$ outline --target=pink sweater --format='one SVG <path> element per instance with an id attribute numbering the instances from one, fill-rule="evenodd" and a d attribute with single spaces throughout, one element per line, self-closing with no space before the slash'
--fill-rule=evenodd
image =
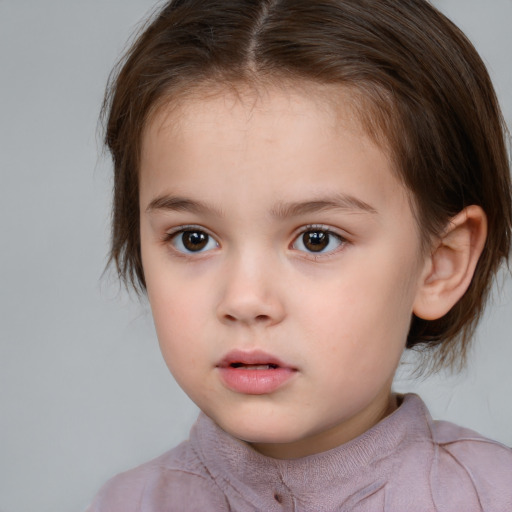
<path id="1" fill-rule="evenodd" d="M 279 460 L 266 457 L 224 432 L 205 415 L 201 415 L 191 431 L 190 439 L 156 459 L 114 478 L 103 487 L 88 512 L 98 512 L 277 511 L 424 512 L 512 512 L 512 450 L 473 432 L 450 423 L 432 420 L 424 404 L 418 396 L 409 394 L 397 410 L 361 436 L 332 450 L 296 460 Z"/>

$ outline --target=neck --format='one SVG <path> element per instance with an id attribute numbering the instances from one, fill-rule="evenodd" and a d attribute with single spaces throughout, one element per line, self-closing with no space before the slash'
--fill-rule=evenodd
<path id="1" fill-rule="evenodd" d="M 254 449 L 264 455 L 279 459 L 295 459 L 317 454 L 335 448 L 352 440 L 364 433 L 398 408 L 398 397 L 389 390 L 379 396 L 367 407 L 341 424 L 336 425 L 323 431 L 310 435 L 299 440 L 288 443 L 250 443 Z"/>

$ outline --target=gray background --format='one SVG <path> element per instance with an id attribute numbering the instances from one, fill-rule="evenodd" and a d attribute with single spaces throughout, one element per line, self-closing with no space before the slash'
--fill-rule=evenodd
<path id="1" fill-rule="evenodd" d="M 1 238 L 0 267 L 0 512 L 66 512 L 83 510 L 102 483 L 113 474 L 154 457 L 184 439 L 197 411 L 172 380 L 160 357 L 147 305 L 127 297 L 112 277 L 101 278 L 106 259 L 109 225 L 110 162 L 102 156 L 96 132 L 98 112 L 108 73 L 138 21 L 155 5 L 151 0 L 0 0 L 0 234 Z M 456 421 L 512 446 L 511 370 L 512 282 L 506 277 L 479 331 L 468 369 L 457 377 L 438 376 L 422 382 L 399 377 L 396 388 L 400 390 L 418 390 L 427 401 L 434 416 Z M 512 119 L 512 0 L 439 0 L 435 3 L 466 31 L 487 62 L 496 85 L 509 126 Z"/>

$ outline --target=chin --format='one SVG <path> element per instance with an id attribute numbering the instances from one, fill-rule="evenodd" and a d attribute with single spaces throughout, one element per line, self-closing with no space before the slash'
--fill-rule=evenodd
<path id="1" fill-rule="evenodd" d="M 218 421 L 214 419 L 221 428 L 234 437 L 245 442 L 253 444 L 284 444 L 296 442 L 303 437 L 300 433 L 294 431 L 291 425 L 283 423 L 281 420 L 266 418 L 255 419 L 248 417 L 233 421 L 233 419 L 225 421 Z"/>

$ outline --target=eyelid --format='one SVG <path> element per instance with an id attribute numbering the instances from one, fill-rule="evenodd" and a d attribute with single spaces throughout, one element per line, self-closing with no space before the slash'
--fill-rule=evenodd
<path id="1" fill-rule="evenodd" d="M 195 224 L 185 224 L 181 225 L 178 225 L 169 229 L 165 230 L 163 237 L 164 238 L 172 237 L 173 236 L 180 232 L 187 231 L 191 231 L 195 230 L 204 232 L 210 236 L 216 239 L 215 235 L 213 235 L 209 229 L 201 225 Z"/>
<path id="2" fill-rule="evenodd" d="M 290 248 L 299 252 L 307 258 L 312 258 L 316 260 L 320 258 L 326 258 L 335 255 L 345 247 L 349 242 L 348 238 L 337 229 L 325 224 L 307 224 L 309 225 L 302 226 L 296 230 L 294 232 Z M 321 231 L 337 238 L 339 242 L 339 246 L 334 249 L 324 252 L 304 251 L 293 247 L 297 240 L 305 233 L 310 232 L 311 231 Z"/>
<path id="3" fill-rule="evenodd" d="M 292 235 L 293 239 L 297 238 L 299 235 L 309 231 L 313 231 L 317 230 L 320 231 L 324 231 L 334 235 L 345 241 L 348 241 L 350 234 L 344 230 L 332 226 L 332 225 L 316 223 L 314 224 L 309 224 L 303 225 L 293 231 Z"/>
<path id="4" fill-rule="evenodd" d="M 217 237 L 211 233 L 211 231 L 203 226 L 192 224 L 187 225 L 180 225 L 165 231 L 165 232 L 162 238 L 163 245 L 171 245 L 173 253 L 181 257 L 196 257 L 211 252 L 212 249 L 204 251 L 193 251 L 187 252 L 181 251 L 175 247 L 172 243 L 176 236 L 183 232 L 192 231 L 204 232 L 209 237 L 214 240 L 217 248 L 221 247 Z"/>

